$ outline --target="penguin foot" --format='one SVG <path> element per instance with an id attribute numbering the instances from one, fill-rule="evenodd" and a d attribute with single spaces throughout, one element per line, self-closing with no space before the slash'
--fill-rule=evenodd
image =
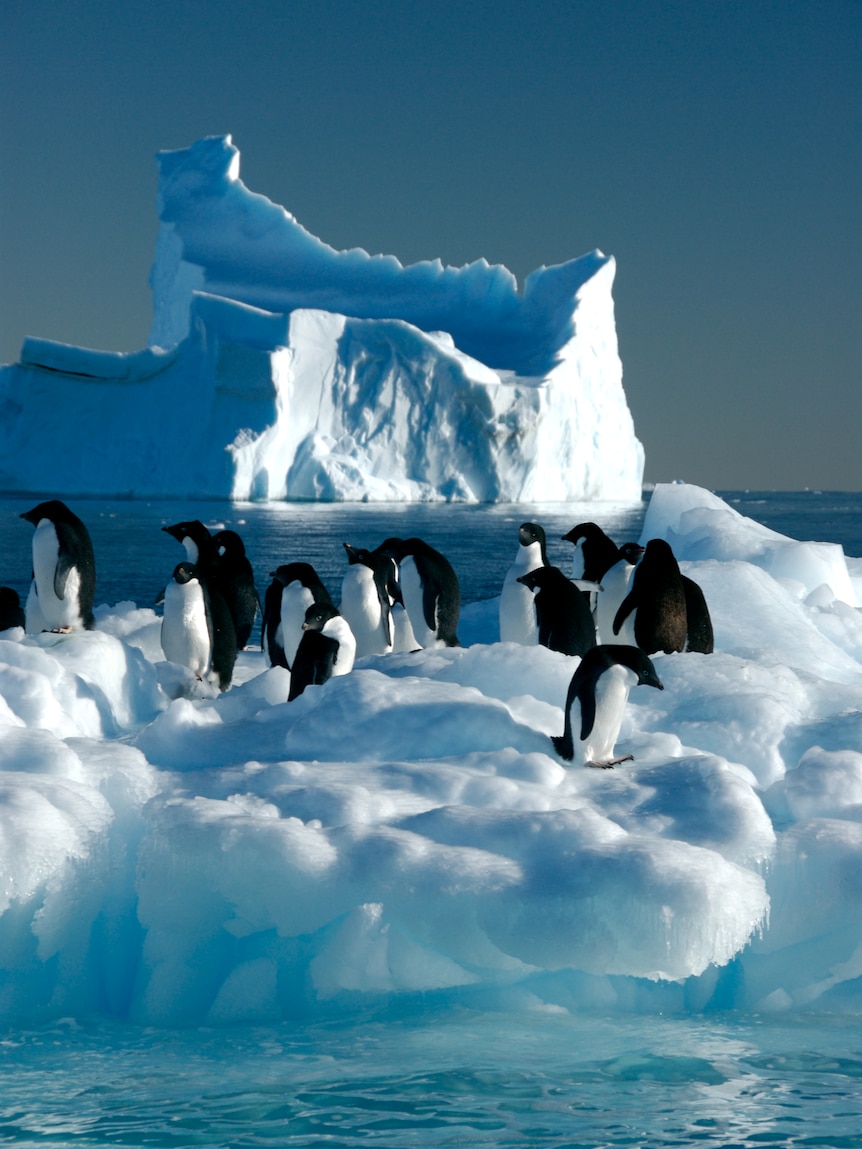
<path id="1" fill-rule="evenodd" d="M 60 634 L 70 634 L 73 632 L 73 628 L 70 626 L 61 627 L 53 628 L 49 633 Z"/>
<path id="2" fill-rule="evenodd" d="M 633 754 L 629 754 L 603 762 L 588 761 L 584 764 L 588 767 L 603 769 L 611 769 L 616 765 L 626 761 L 633 761 Z"/>

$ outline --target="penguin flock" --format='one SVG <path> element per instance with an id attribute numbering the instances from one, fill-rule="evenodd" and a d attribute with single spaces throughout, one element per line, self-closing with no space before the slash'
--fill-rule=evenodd
<path id="1" fill-rule="evenodd" d="M 449 559 L 420 538 L 389 537 L 372 550 L 343 543 L 347 564 L 337 605 L 310 562 L 292 561 L 276 567 L 261 603 L 242 537 L 232 529 L 212 532 L 198 519 L 161 528 L 183 546 L 185 558 L 176 564 L 162 595 L 161 647 L 166 660 L 183 666 L 221 692 L 230 687 L 238 654 L 248 646 L 258 613 L 261 617 L 260 645 L 267 664 L 290 671 L 288 702 L 298 698 L 307 688 L 351 672 L 357 659 L 434 647 L 459 647 L 460 587 Z M 564 700 L 564 732 L 550 740 L 563 761 L 608 769 L 632 756 L 613 756 L 630 690 L 635 684 L 664 689 L 651 658 L 656 653 L 713 652 L 713 626 L 701 587 L 682 573 L 669 544 L 661 539 L 618 545 L 594 522 L 580 523 L 561 537 L 574 547 L 570 574 L 548 562 L 546 533 L 540 523 L 526 522 L 519 527 L 517 552 L 504 580 L 499 601 L 500 642 L 542 646 L 578 660 Z M 28 632 L 92 630 L 97 566 L 87 526 L 60 500 L 49 500 L 20 515 L 33 526 L 31 587 L 25 608 L 12 588 L 0 587 L 0 630 L 23 626 Z"/>

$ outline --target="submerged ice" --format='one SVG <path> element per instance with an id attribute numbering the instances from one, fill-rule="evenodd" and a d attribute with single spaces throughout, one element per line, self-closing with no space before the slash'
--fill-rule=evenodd
<path id="1" fill-rule="evenodd" d="M 862 567 L 839 548 L 792 540 L 761 528 L 699 488 L 670 484 L 653 492 L 641 541 L 664 537 L 707 596 L 715 628 L 715 654 L 654 655 L 665 690 L 632 689 L 617 749 L 635 759 L 606 772 L 566 766 L 553 751 L 575 659 L 546 649 L 498 641 L 496 603 L 468 603 L 462 615 L 471 645 L 359 658 L 352 671 L 287 702 L 290 673 L 250 649 L 240 654 L 231 690 L 211 698 L 163 660 L 156 612 L 127 603 L 98 605 L 95 630 L 63 635 L 5 631 L 0 642 L 0 1018 L 110 1015 L 161 1025 L 288 1019 L 384 1004 L 404 1010 L 462 1001 L 485 1008 L 588 1009 L 859 1009 L 862 980 L 862 622 L 858 608 Z"/>
<path id="2" fill-rule="evenodd" d="M 29 337 L 18 364 L 0 370 L 0 484 L 6 491 L 51 491 L 58 495 L 344 500 L 493 502 L 640 499 L 644 457 L 623 392 L 612 296 L 615 261 L 597 252 L 530 274 L 520 295 L 512 273 L 481 260 L 457 270 L 431 261 L 404 267 L 392 256 L 370 256 L 360 249 L 338 252 L 310 234 L 284 209 L 246 188 L 239 178 L 239 153 L 228 137 L 209 137 L 188 148 L 159 155 L 159 231 L 151 277 L 154 317 L 148 348 L 127 354 L 100 352 Z M 69 427 L 93 439 L 92 450 L 69 450 Z"/>

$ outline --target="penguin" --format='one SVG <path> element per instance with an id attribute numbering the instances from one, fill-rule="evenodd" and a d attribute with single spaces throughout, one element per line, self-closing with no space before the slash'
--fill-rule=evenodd
<path id="1" fill-rule="evenodd" d="M 635 569 L 630 590 L 617 612 L 612 625 L 613 634 L 618 635 L 624 622 L 634 610 L 634 632 L 637 645 L 647 654 L 681 652 L 685 646 L 687 627 L 686 604 L 682 577 L 676 560 L 668 543 L 660 538 L 648 541 L 643 556 Z"/>
<path id="2" fill-rule="evenodd" d="M 361 548 L 356 548 L 344 542 L 349 565 L 342 581 L 340 612 L 347 621 L 356 639 L 356 657 L 388 653 L 393 650 L 394 636 L 393 601 L 401 601 L 401 593 L 397 583 L 395 560 L 391 556 Z"/>
<path id="3" fill-rule="evenodd" d="M 26 622 L 24 609 L 21 605 L 19 593 L 10 587 L 0 587 L 0 632 L 16 627 L 25 628 Z"/>
<path id="4" fill-rule="evenodd" d="M 237 655 L 236 636 L 231 614 L 222 596 L 211 587 L 200 568 L 186 560 L 176 566 L 164 593 L 164 611 L 161 629 L 161 646 L 166 659 L 187 667 L 200 679 L 213 680 L 222 692 L 228 689 Z"/>
<path id="5" fill-rule="evenodd" d="M 212 536 L 212 542 L 215 552 L 210 578 L 230 609 L 234 623 L 238 651 L 243 650 L 249 641 L 260 603 L 254 580 L 253 568 L 246 554 L 245 546 L 239 534 L 231 529 L 222 529 Z"/>
<path id="6" fill-rule="evenodd" d="M 633 541 L 622 545 L 619 549 L 620 559 L 602 576 L 603 593 L 597 596 L 595 614 L 596 626 L 599 642 L 609 642 L 614 641 L 628 645 L 636 645 L 634 633 L 634 620 L 631 616 L 622 624 L 618 637 L 614 639 L 613 624 L 617 611 L 629 592 L 632 578 L 637 564 L 644 552 L 644 548 Z"/>
<path id="7" fill-rule="evenodd" d="M 714 632 L 708 607 L 701 586 L 687 576 L 682 575 L 682 581 L 686 607 L 687 629 L 687 652 L 712 653 L 714 649 Z"/>
<path id="8" fill-rule="evenodd" d="M 500 641 L 534 645 L 539 642 L 539 635 L 534 596 L 531 590 L 518 580 L 536 569 L 548 565 L 545 530 L 538 524 L 525 521 L 518 530 L 519 545 L 514 560 L 505 577 L 499 604 L 499 619 Z"/>
<path id="9" fill-rule="evenodd" d="M 282 666 L 290 671 L 301 638 L 307 609 L 315 603 L 333 604 L 329 593 L 312 565 L 306 562 L 294 562 L 281 565 L 269 575 L 272 581 L 265 594 L 261 635 L 261 645 L 271 666 Z"/>
<path id="10" fill-rule="evenodd" d="M 535 593 L 534 601 L 538 627 L 538 644 L 570 656 L 582 656 L 596 645 L 596 635 L 593 617 L 583 593 L 559 568 L 550 565 L 538 567 L 527 574 L 519 577 L 517 582 Z"/>
<path id="11" fill-rule="evenodd" d="M 36 527 L 32 543 L 33 579 L 39 607 L 47 628 L 60 633 L 67 633 L 77 629 L 92 630 L 95 624 L 93 612 L 96 578 L 95 559 L 90 535 L 84 523 L 61 501 L 51 499 L 20 515 Z"/>
<path id="12" fill-rule="evenodd" d="M 421 649 L 436 646 L 456 647 L 460 645 L 457 635 L 457 628 L 460 612 L 460 589 L 456 573 L 444 555 L 419 538 L 389 538 L 377 548 L 377 552 L 393 558 L 398 567 L 398 581 L 405 610 L 417 644 Z"/>
<path id="13" fill-rule="evenodd" d="M 563 536 L 561 540 L 572 542 L 575 548 L 572 564 L 572 577 L 578 580 L 582 579 L 591 582 L 600 583 L 608 570 L 619 560 L 620 554 L 619 548 L 599 526 L 592 522 L 578 524 Z"/>
<path id="14" fill-rule="evenodd" d="M 181 522 L 168 526 L 163 526 L 162 530 L 170 535 L 183 545 L 189 562 L 207 571 L 213 564 L 216 557 L 216 551 L 210 530 L 199 520 Z"/>
<path id="15" fill-rule="evenodd" d="M 331 604 L 320 602 L 308 607 L 303 625 L 303 635 L 296 652 L 291 673 L 288 702 L 302 694 L 307 686 L 324 683 L 331 677 L 347 674 L 352 670 L 355 658 L 356 646 L 354 637 L 347 622 Z"/>
<path id="16" fill-rule="evenodd" d="M 554 747 L 561 758 L 581 765 L 607 769 L 623 761 L 632 760 L 631 754 L 613 758 L 614 747 L 619 734 L 630 689 L 635 685 L 648 685 L 663 691 L 663 686 L 651 661 L 642 650 L 634 646 L 601 644 L 588 651 L 575 671 L 568 688 L 565 706 L 564 735 L 551 737 Z"/>

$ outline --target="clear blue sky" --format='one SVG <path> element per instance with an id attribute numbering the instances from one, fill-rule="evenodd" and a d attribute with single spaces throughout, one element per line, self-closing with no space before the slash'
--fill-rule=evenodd
<path id="1" fill-rule="evenodd" d="M 627 396 L 646 452 L 648 481 L 683 479 L 713 488 L 862 488 L 862 69 L 860 0 L 463 0 L 356 0 L 188 0 L 182 4 L 155 0 L 5 0 L 0 7 L 0 363 L 15 361 L 26 334 L 124 352 L 145 346 L 152 314 L 148 280 L 157 229 L 155 152 L 189 145 L 202 135 L 231 133 L 242 155 L 242 181 L 290 210 L 304 226 L 330 244 L 458 265 L 483 256 L 523 277 L 539 265 L 558 263 L 598 247 L 617 258 L 616 315 Z"/>

